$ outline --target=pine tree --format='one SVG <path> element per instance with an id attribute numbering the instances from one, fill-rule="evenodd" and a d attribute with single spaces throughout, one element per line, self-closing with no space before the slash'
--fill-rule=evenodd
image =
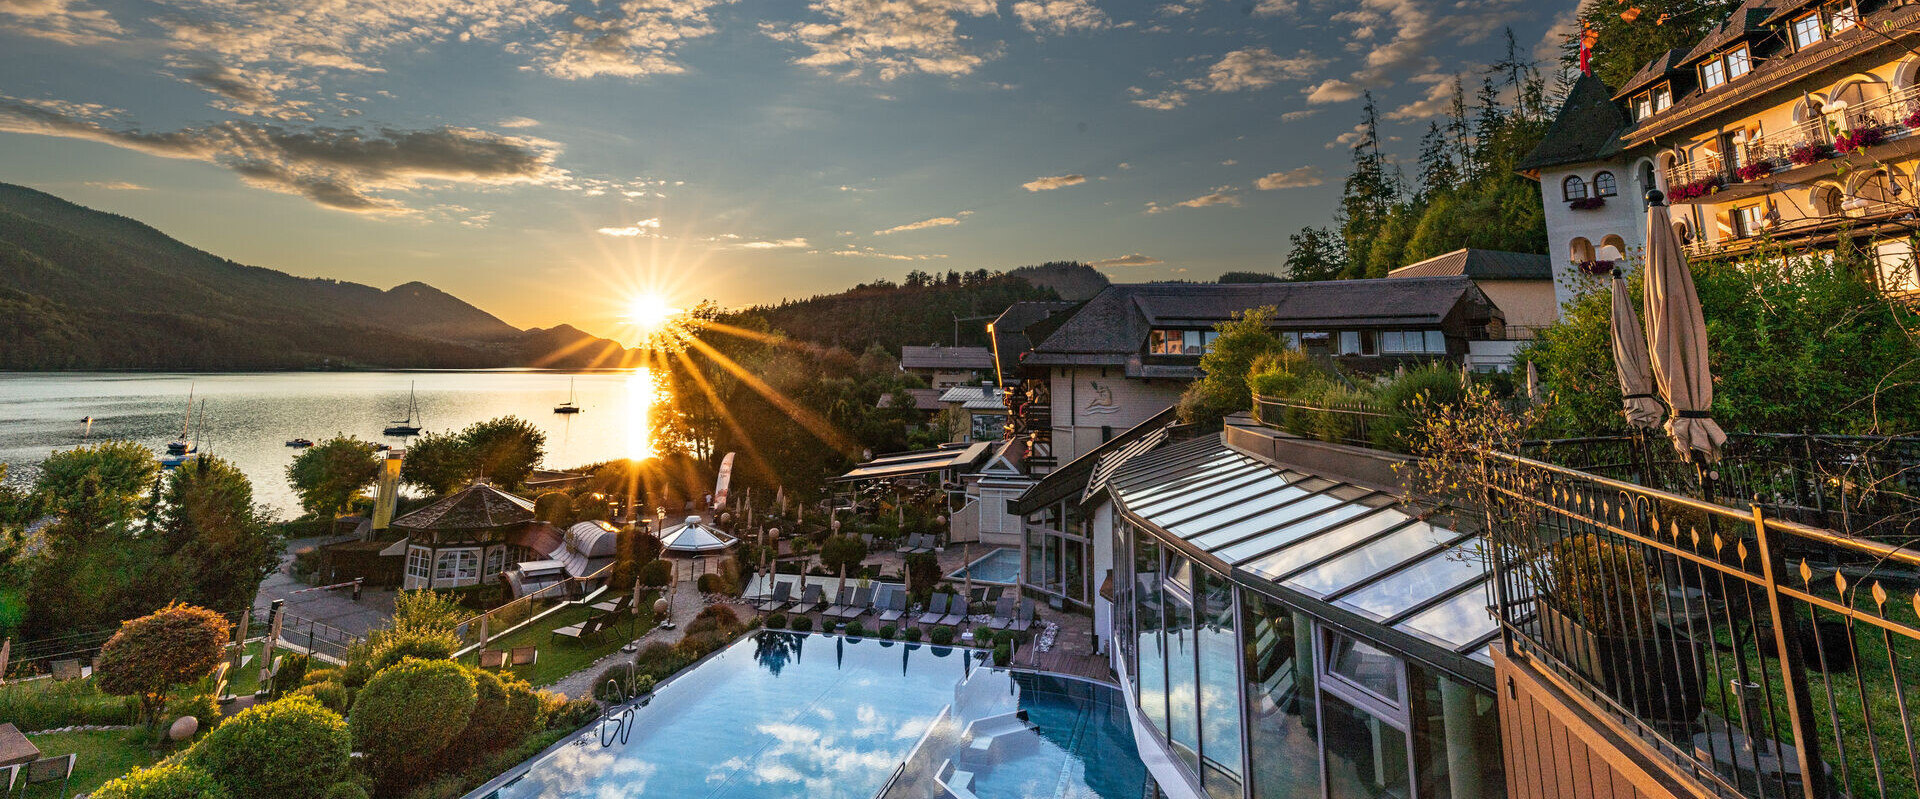
<path id="1" fill-rule="evenodd" d="M 1419 186 L 1416 202 L 1424 205 L 1437 195 L 1452 191 L 1459 182 L 1460 172 L 1453 160 L 1453 146 L 1446 133 L 1436 121 L 1431 123 L 1421 142 Z"/>
<path id="2" fill-rule="evenodd" d="M 1372 270 L 1369 261 L 1373 239 L 1393 207 L 1402 199 L 1378 145 L 1378 114 L 1371 92 L 1366 92 L 1362 111 L 1361 136 L 1352 149 L 1353 170 L 1346 179 L 1337 219 L 1347 259 L 1342 277 L 1354 278 L 1366 276 Z"/>
<path id="3" fill-rule="evenodd" d="M 1291 281 L 1317 281 L 1338 279 L 1346 269 L 1346 255 L 1343 240 L 1328 228 L 1307 226 L 1289 237 L 1291 248 L 1286 260 L 1286 278 Z"/>

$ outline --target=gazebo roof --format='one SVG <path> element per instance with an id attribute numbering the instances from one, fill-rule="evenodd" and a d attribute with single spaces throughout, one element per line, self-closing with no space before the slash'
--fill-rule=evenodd
<path id="1" fill-rule="evenodd" d="M 667 529 L 660 538 L 665 552 L 684 554 L 697 554 L 725 550 L 738 542 L 734 537 L 708 526 L 696 517 L 689 517 L 681 524 Z"/>
<path id="2" fill-rule="evenodd" d="M 391 526 L 402 530 L 432 532 L 482 531 L 502 528 L 533 521 L 535 517 L 533 503 L 499 489 L 485 482 L 476 482 L 427 506 L 393 520 Z"/>

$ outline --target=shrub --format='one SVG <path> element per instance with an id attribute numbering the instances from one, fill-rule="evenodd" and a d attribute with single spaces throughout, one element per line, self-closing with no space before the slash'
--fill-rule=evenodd
<path id="1" fill-rule="evenodd" d="M 272 681 L 270 692 L 273 696 L 280 696 L 302 685 L 309 663 L 307 655 L 299 653 L 288 653 L 281 656 L 281 667 L 275 674 Z"/>
<path id="2" fill-rule="evenodd" d="M 227 799 L 228 795 L 218 782 L 204 771 L 184 765 L 163 763 L 150 768 L 136 770 L 106 783 L 90 795 L 96 799 Z"/>
<path id="3" fill-rule="evenodd" d="M 1010 645 L 1005 643 L 999 643 L 993 649 L 993 661 L 996 666 L 1007 666 L 1011 664 L 1012 654 L 1012 649 Z"/>
<path id="4" fill-rule="evenodd" d="M 773 613 L 766 617 L 764 621 L 764 626 L 769 629 L 783 629 L 787 626 L 788 620 L 787 616 L 783 613 Z"/>
<path id="5" fill-rule="evenodd" d="M 944 646 L 951 644 L 955 635 L 954 628 L 944 625 L 940 625 L 934 627 L 929 634 L 929 639 L 932 644 Z"/>
<path id="6" fill-rule="evenodd" d="M 550 706 L 547 716 L 547 727 L 551 730 L 570 732 L 585 726 L 599 717 L 601 712 L 600 704 L 591 699 L 584 698 L 564 701 L 557 705 Z"/>
<path id="7" fill-rule="evenodd" d="M 792 619 L 791 625 L 791 629 L 798 632 L 810 632 L 814 624 L 809 616 L 797 616 Z"/>
<path id="8" fill-rule="evenodd" d="M 1014 640 L 1014 633 L 1010 630 L 1001 629 L 995 632 L 992 638 L 993 642 L 996 646 L 1011 644 Z"/>
<path id="9" fill-rule="evenodd" d="M 700 575 L 696 581 L 696 589 L 701 592 L 710 594 L 727 593 L 723 578 L 717 574 L 708 573 Z"/>
<path id="10" fill-rule="evenodd" d="M 339 715 L 308 696 L 295 695 L 266 704 L 254 706 L 226 720 L 189 749 L 180 761 L 215 778 L 232 799 L 279 799 L 306 794 L 319 785 L 329 785 L 341 779 L 349 769 L 351 748 L 347 726 Z"/>
<path id="11" fill-rule="evenodd" d="M 851 621 L 846 624 L 845 629 L 846 635 L 857 637 L 864 635 L 865 630 L 862 624 L 858 621 Z"/>
<path id="12" fill-rule="evenodd" d="M 529 684 L 517 678 L 505 678 L 477 668 L 467 668 L 468 673 L 475 679 L 476 701 L 470 720 L 458 739 L 459 744 L 446 750 L 462 763 L 472 763 L 490 752 L 515 745 L 534 729 L 540 708 Z"/>
<path id="13" fill-rule="evenodd" d="M 220 615 L 208 609 L 175 603 L 146 616 L 123 623 L 101 650 L 96 678 L 99 688 L 109 694 L 138 697 L 144 718 L 155 723 L 170 688 L 197 680 L 210 673 L 221 660 L 222 650 L 231 634 L 229 623 Z"/>
<path id="14" fill-rule="evenodd" d="M 732 636 L 717 630 L 688 632 L 675 646 L 688 664 L 724 646 Z"/>
<path id="15" fill-rule="evenodd" d="M 639 568 L 638 577 L 643 586 L 654 587 L 663 587 L 672 582 L 673 568 L 671 563 L 665 560 L 656 559 Z"/>
<path id="16" fill-rule="evenodd" d="M 392 630 L 381 636 L 367 664 L 374 675 L 408 658 L 415 658 L 423 660 L 448 660 L 459 647 L 459 642 L 452 633 L 424 630 Z"/>
<path id="17" fill-rule="evenodd" d="M 302 679 L 302 685 L 308 685 L 329 682 L 341 682 L 341 670 L 334 668 L 307 669 Z"/>
<path id="18" fill-rule="evenodd" d="M 1377 391 L 1375 400 L 1387 417 L 1376 419 L 1371 432 L 1374 445 L 1379 448 L 1407 452 L 1415 447 L 1410 439 L 1418 420 L 1427 417 L 1433 409 L 1445 405 L 1457 405 L 1465 394 L 1460 371 L 1444 364 L 1436 363 L 1409 370 Z"/>
<path id="19" fill-rule="evenodd" d="M 350 695 L 345 687 L 336 682 L 322 682 L 306 685 L 294 691 L 294 695 L 301 695 L 311 697 L 326 708 L 344 716 L 350 705 Z"/>
<path id="20" fill-rule="evenodd" d="M 973 641 L 975 646 L 987 646 L 992 639 L 994 632 L 992 628 L 986 625 L 977 625 L 973 631 Z"/>
<path id="21" fill-rule="evenodd" d="M 137 699 L 130 697 L 116 697 L 101 692 L 91 679 L 59 682 L 14 683 L 0 686 L 0 717 L 25 732 L 82 724 L 93 725 L 127 725 L 139 720 L 141 707 Z"/>
<path id="22" fill-rule="evenodd" d="M 896 637 L 897 629 L 896 625 L 890 623 L 882 625 L 879 631 L 879 637 L 885 640 L 891 640 Z"/>
<path id="23" fill-rule="evenodd" d="M 916 627 L 906 629 L 903 637 L 910 642 L 917 642 L 921 640 L 923 635 L 921 629 Z"/>
<path id="24" fill-rule="evenodd" d="M 534 513 L 536 518 L 555 526 L 564 529 L 572 523 L 573 515 L 573 505 L 572 498 L 564 492 L 551 491 L 540 494 L 535 500 Z"/>
<path id="25" fill-rule="evenodd" d="M 730 605 L 711 605 L 701 610 L 695 617 L 694 622 L 697 623 L 703 620 L 710 620 L 715 621 L 722 627 L 735 627 L 739 625 L 740 621 L 738 614 Z"/>
<path id="26" fill-rule="evenodd" d="M 367 791 L 359 783 L 349 781 L 336 783 L 325 792 L 322 799 L 368 799 Z"/>
<path id="27" fill-rule="evenodd" d="M 478 700 L 475 678 L 462 666 L 447 660 L 406 660 L 377 673 L 355 699 L 350 726 L 354 748 L 364 753 L 366 766 L 384 795 L 395 792 L 428 776 L 427 769 L 467 726 Z M 310 780 L 309 785 L 326 783 Z"/>
<path id="28" fill-rule="evenodd" d="M 164 714 L 174 719 L 191 716 L 199 720 L 199 730 L 203 733 L 212 729 L 219 723 L 220 715 L 216 699 L 208 690 L 188 690 L 170 697 L 166 702 Z"/>
<path id="29" fill-rule="evenodd" d="M 456 593 L 427 590 L 400 591 L 395 597 L 395 611 L 388 631 L 382 631 L 381 635 L 397 633 L 430 632 L 451 633 L 472 614 L 459 603 Z"/>

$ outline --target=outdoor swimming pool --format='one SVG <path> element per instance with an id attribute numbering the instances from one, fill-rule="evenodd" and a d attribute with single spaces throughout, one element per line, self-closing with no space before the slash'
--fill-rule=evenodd
<path id="1" fill-rule="evenodd" d="M 886 786 L 888 799 L 938 796 L 933 778 L 965 781 L 979 799 L 1009 799 L 1038 795 L 1071 799 L 1138 799 L 1147 778 L 1115 689 L 1090 683 L 982 667 L 969 650 L 763 630 L 733 645 L 658 689 L 647 704 L 594 725 L 469 796 L 487 799 L 531 799 L 535 797 L 705 797 L 712 799 L 807 797 L 869 799 Z"/>
<path id="2" fill-rule="evenodd" d="M 977 583 L 1008 585 L 1016 585 L 1019 581 L 1021 570 L 1021 553 L 1018 549 L 1008 548 L 999 548 L 990 552 L 948 575 L 949 580 L 962 580 L 971 575 L 972 580 Z"/>

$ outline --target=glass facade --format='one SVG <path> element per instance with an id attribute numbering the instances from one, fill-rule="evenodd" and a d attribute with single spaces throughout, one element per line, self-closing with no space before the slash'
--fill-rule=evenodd
<path id="1" fill-rule="evenodd" d="M 1201 718 L 1202 764 L 1201 775 L 1206 792 L 1216 799 L 1233 799 L 1242 795 L 1242 720 L 1239 671 L 1240 649 L 1235 633 L 1237 619 L 1232 587 L 1227 578 L 1203 570 L 1199 575 L 1196 598 L 1199 702 Z"/>
<path id="2" fill-rule="evenodd" d="M 1028 516 L 1024 539 L 1025 565 L 1022 574 L 1022 583 L 1027 587 L 1046 594 L 1057 596 L 1083 606 L 1091 603 L 1091 588 L 1087 564 L 1090 558 L 1084 518 L 1076 503 L 1069 501 L 1054 504 Z"/>
<path id="3" fill-rule="evenodd" d="M 1241 632 L 1246 640 L 1245 682 L 1247 737 L 1253 757 L 1249 763 L 1248 795 L 1254 799 L 1287 799 L 1320 795 L 1319 740 L 1313 660 L 1313 627 L 1309 618 L 1255 592 L 1241 590 L 1242 615 Z"/>

